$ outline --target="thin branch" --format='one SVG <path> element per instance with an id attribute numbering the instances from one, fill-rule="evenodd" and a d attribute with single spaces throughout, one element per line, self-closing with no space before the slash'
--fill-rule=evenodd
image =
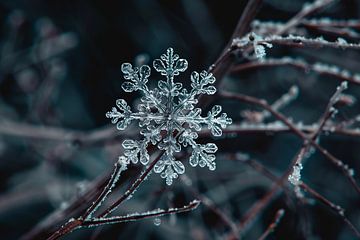
<path id="1" fill-rule="evenodd" d="M 274 34 L 277 35 L 281 35 L 289 31 L 290 29 L 295 27 L 300 24 L 302 20 L 318 11 L 319 11 L 328 6 L 332 3 L 336 1 L 332 0 L 315 0 L 314 2 L 310 4 L 306 3 L 303 7 L 302 10 L 291 19 L 280 29 Z"/>
<path id="2" fill-rule="evenodd" d="M 107 217 L 103 218 L 93 218 L 89 220 L 84 221 L 82 225 L 82 226 L 91 227 L 98 226 L 106 224 L 122 223 L 123 222 L 136 221 L 149 218 L 161 217 L 161 216 L 186 212 L 193 210 L 197 208 L 201 202 L 202 201 L 196 200 L 191 201 L 189 204 L 179 208 L 170 208 L 166 210 L 160 209 L 156 209 L 148 212 L 131 214 L 124 216 Z"/>
<path id="3" fill-rule="evenodd" d="M 231 48 L 232 42 L 235 37 L 241 37 L 246 34 L 246 32 L 255 16 L 263 1 L 264 0 L 250 0 L 247 4 L 245 8 L 229 41 L 220 55 L 213 65 L 211 65 L 208 71 L 214 74 L 217 79 L 221 79 L 227 72 L 233 62 L 231 58 L 233 52 Z"/>
<path id="4" fill-rule="evenodd" d="M 91 183 L 89 185 L 86 191 L 81 195 L 72 200 L 65 209 L 59 209 L 55 211 L 48 216 L 34 227 L 31 230 L 21 237 L 22 240 L 38 239 L 42 239 L 46 236 L 51 235 L 64 220 L 64 219 L 68 219 L 73 216 L 76 216 L 83 212 L 90 205 L 92 201 L 95 201 L 99 193 L 103 190 L 107 183 L 112 173 L 107 173 L 97 178 Z"/>
<path id="5" fill-rule="evenodd" d="M 304 133 L 298 129 L 295 125 L 282 114 L 280 112 L 273 110 L 269 104 L 264 100 L 249 96 L 241 94 L 234 94 L 226 91 L 222 91 L 218 94 L 225 98 L 237 100 L 245 102 L 256 105 L 263 108 L 268 111 L 276 118 L 282 122 L 289 127 L 289 129 L 302 139 L 305 141 L 309 141 L 310 144 L 314 147 L 336 166 L 338 167 L 349 180 L 356 191 L 360 194 L 360 188 L 354 179 L 352 170 L 345 164 L 340 160 L 331 154 L 325 149 L 318 144 Z"/>
<path id="6" fill-rule="evenodd" d="M 117 182 L 119 178 L 121 173 L 126 170 L 127 170 L 127 163 L 119 159 L 115 164 L 113 173 L 112 173 L 107 185 L 106 186 L 98 197 L 87 210 L 82 217 L 83 219 L 87 219 L 91 218 L 93 213 L 100 207 L 102 203 L 107 197 L 111 192 Z"/>
<path id="7" fill-rule="evenodd" d="M 329 18 L 321 18 L 319 19 L 306 19 L 302 20 L 302 24 L 307 25 L 309 25 L 319 27 L 329 27 L 348 28 L 359 28 L 360 30 L 360 23 L 359 19 L 334 20 Z"/>
<path id="8" fill-rule="evenodd" d="M 99 213 L 98 218 L 102 218 L 105 217 L 116 209 L 118 206 L 132 195 L 140 185 L 149 175 L 153 169 L 155 165 L 160 159 L 161 157 L 164 153 L 164 151 L 161 152 L 157 154 L 159 155 L 152 161 L 150 165 L 146 167 L 145 171 L 142 172 L 140 176 L 139 176 L 119 199 L 113 203 L 113 204 L 100 214 Z"/>
<path id="9" fill-rule="evenodd" d="M 268 43 L 296 47 L 320 48 L 327 47 L 331 48 L 344 49 L 355 49 L 359 50 L 360 48 L 360 44 L 354 43 L 350 43 L 339 41 L 336 42 L 328 41 L 322 38 L 306 38 L 302 36 L 297 36 L 291 35 L 284 37 L 276 35 L 272 36 L 266 37 L 262 40 L 257 43 L 262 44 Z M 236 46 L 236 41 L 235 44 Z"/>
<path id="10" fill-rule="evenodd" d="M 265 240 L 274 230 L 277 227 L 281 220 L 284 215 L 285 211 L 284 209 L 279 209 L 276 213 L 274 218 L 270 225 L 269 225 L 264 233 L 260 236 L 258 240 Z"/>
<path id="11" fill-rule="evenodd" d="M 228 136 L 233 137 L 241 136 L 241 134 L 247 134 L 254 133 L 256 134 L 261 133 L 265 134 L 272 133 L 284 133 L 293 132 L 290 128 L 279 121 L 274 121 L 266 124 L 262 123 L 246 123 L 248 122 L 235 123 L 223 130 L 223 134 Z M 360 137 L 360 129 L 356 128 L 352 129 L 341 126 L 326 124 L 323 129 L 324 132 L 329 132 L 333 135 L 341 135 L 355 137 Z M 297 129 L 301 131 L 305 134 L 311 134 L 317 130 L 317 126 L 313 124 L 305 125 L 300 122 L 298 123 L 294 123 Z M 199 132 L 199 137 L 207 137 L 211 135 L 210 131 L 206 129 Z"/>
<path id="12" fill-rule="evenodd" d="M 284 94 L 272 104 L 271 105 L 272 108 L 278 111 L 288 105 L 294 100 L 297 98 L 298 94 L 299 91 L 297 86 L 293 85 L 289 90 L 288 92 Z M 242 116 L 247 119 L 248 122 L 252 122 L 259 123 L 263 122 L 266 118 L 270 117 L 271 115 L 268 111 L 264 110 L 260 112 L 256 111 L 245 110 L 241 112 Z"/>
<path id="13" fill-rule="evenodd" d="M 67 234 L 80 227 L 82 227 L 85 222 L 87 222 L 92 215 L 105 199 L 110 192 L 116 182 L 118 178 L 120 173 L 124 170 L 124 166 L 126 169 L 126 165 L 121 164 L 115 164 L 115 169 L 108 181 L 107 185 L 103 189 L 100 194 L 93 203 L 82 216 L 77 219 L 71 219 L 57 231 L 51 235 L 48 239 L 49 240 L 57 239 L 62 236 Z M 127 191 L 116 201 L 109 207 L 96 217 L 96 219 L 102 219 L 112 212 L 124 201 L 131 195 L 134 193 L 134 192 L 150 173 L 155 165 L 159 160 L 163 153 L 162 151 L 157 157 L 137 179 L 133 183 Z"/>
<path id="14" fill-rule="evenodd" d="M 359 239 L 360 237 L 360 233 L 350 220 L 345 216 L 344 209 L 337 205 L 332 202 L 313 189 L 309 187 L 309 186 L 302 182 L 299 186 L 305 191 L 312 195 L 314 197 L 319 201 L 329 207 L 337 213 L 342 219 L 350 228 Z"/>
<path id="15" fill-rule="evenodd" d="M 302 154 L 304 148 L 302 147 L 296 154 L 291 161 L 286 170 L 274 183 L 270 190 L 259 200 L 254 203 L 244 215 L 240 221 L 239 226 L 241 231 L 244 232 L 245 229 L 258 215 L 270 202 L 276 195 L 280 193 L 279 187 L 280 188 L 284 185 L 287 180 L 288 176 L 291 174 L 293 167 L 296 163 L 298 158 L 298 156 Z M 256 167 L 255 170 L 257 170 Z"/>
<path id="16" fill-rule="evenodd" d="M 83 131 L 73 130 L 57 127 L 32 125 L 27 123 L 18 123 L 10 120 L 0 119 L 0 134 L 5 135 L 25 138 L 45 140 L 56 141 L 62 141 L 77 142 L 80 144 L 89 144 L 97 142 L 106 141 L 110 140 L 120 135 L 125 136 L 132 136 L 131 131 L 125 131 L 120 134 L 113 126 L 109 126 L 102 128 L 92 130 L 85 132 Z"/>
<path id="17" fill-rule="evenodd" d="M 269 58 L 264 59 L 260 61 L 256 61 L 245 63 L 236 66 L 231 70 L 234 72 L 238 72 L 250 69 L 255 69 L 263 67 L 286 66 L 291 66 L 302 70 L 306 73 L 312 71 L 322 75 L 326 75 L 335 77 L 342 81 L 347 81 L 356 85 L 360 85 L 360 73 L 353 73 L 353 74 L 349 71 L 345 69 L 341 69 L 337 66 L 333 66 L 322 63 L 316 63 L 312 64 L 308 63 L 303 60 L 299 59 L 295 59 L 288 57 L 284 57 L 279 59 Z"/>

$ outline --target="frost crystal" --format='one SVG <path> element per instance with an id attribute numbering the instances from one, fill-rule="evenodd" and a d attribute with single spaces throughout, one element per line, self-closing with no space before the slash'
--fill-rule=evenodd
<path id="1" fill-rule="evenodd" d="M 122 144 L 125 150 L 124 154 L 127 159 L 133 163 L 139 162 L 146 166 L 149 162 L 149 155 L 147 151 L 148 144 L 156 145 L 161 150 L 165 151 L 154 167 L 154 171 L 161 174 L 161 177 L 166 179 L 166 184 L 171 185 L 174 179 L 185 172 L 185 168 L 182 162 L 176 160 L 174 154 L 181 151 L 181 145 L 184 147 L 190 146 L 193 150 L 189 160 L 190 165 L 194 167 L 198 165 L 201 167 L 207 166 L 211 171 L 216 169 L 214 153 L 217 151 L 217 146 L 213 143 L 199 144 L 195 141 L 198 136 L 197 131 L 200 131 L 203 126 L 207 126 L 211 131 L 214 136 L 222 136 L 222 129 L 233 122 L 228 118 L 226 113 L 221 113 L 222 107 L 216 104 L 206 116 L 201 116 L 201 109 L 193 106 L 198 103 L 197 96 L 201 94 L 213 95 L 217 89 L 212 85 L 215 81 L 215 77 L 210 73 L 203 71 L 200 73 L 194 71 L 191 75 L 191 85 L 192 89 L 190 92 L 183 88 L 181 83 L 174 83 L 174 77 L 185 71 L 189 65 L 185 59 L 180 59 L 178 55 L 174 53 L 171 47 L 160 58 L 153 61 L 153 68 L 167 79 L 158 81 L 158 87 L 151 90 L 146 86 L 151 70 L 149 66 L 144 65 L 139 68 L 135 67 L 128 63 L 122 64 L 121 69 L 127 81 L 122 84 L 123 90 L 127 92 L 140 91 L 143 93 L 137 112 L 133 112 L 124 99 L 118 99 L 116 102 L 117 108 L 113 106 L 112 111 L 106 113 L 106 118 L 111 118 L 112 123 L 116 125 L 118 130 L 123 130 L 134 120 L 139 120 L 140 133 L 144 138 L 141 140 L 125 140 Z"/>
<path id="2" fill-rule="evenodd" d="M 301 171 L 303 168 L 302 164 L 301 163 L 297 163 L 293 168 L 293 172 L 289 175 L 288 179 L 292 184 L 296 186 L 300 184 L 301 180 Z"/>
<path id="3" fill-rule="evenodd" d="M 232 45 L 241 48 L 246 46 L 250 44 L 252 44 L 254 49 L 254 54 L 255 58 L 259 59 L 263 59 L 266 55 L 266 51 L 265 47 L 270 48 L 274 47 L 273 46 L 270 42 L 264 41 L 264 38 L 261 36 L 253 32 L 251 32 L 246 36 L 242 38 L 237 38 L 233 39 L 233 41 Z"/>

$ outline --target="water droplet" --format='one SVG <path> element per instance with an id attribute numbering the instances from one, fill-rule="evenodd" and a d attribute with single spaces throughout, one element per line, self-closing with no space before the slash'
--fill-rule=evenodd
<path id="1" fill-rule="evenodd" d="M 161 223 L 161 219 L 159 218 L 155 218 L 154 221 L 153 221 L 155 226 L 159 226 Z"/>

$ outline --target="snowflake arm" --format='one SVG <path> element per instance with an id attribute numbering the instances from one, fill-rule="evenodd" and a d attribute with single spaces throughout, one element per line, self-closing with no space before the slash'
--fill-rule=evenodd
<path id="1" fill-rule="evenodd" d="M 121 65 L 121 70 L 124 74 L 124 78 L 131 81 L 122 83 L 122 87 L 125 92 L 131 92 L 140 90 L 144 93 L 144 97 L 140 100 L 145 103 L 150 107 L 155 106 L 160 112 L 164 112 L 165 106 L 161 102 L 158 97 L 158 92 L 149 90 L 146 84 L 151 73 L 151 69 L 148 65 L 144 65 L 139 68 L 135 67 L 134 69 L 130 63 L 125 63 Z"/>

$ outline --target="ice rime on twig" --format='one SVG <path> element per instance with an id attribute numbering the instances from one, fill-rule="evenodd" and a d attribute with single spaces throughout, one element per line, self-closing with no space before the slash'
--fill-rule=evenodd
<path id="1" fill-rule="evenodd" d="M 266 55 L 266 49 L 264 48 L 271 48 L 274 46 L 270 43 L 265 41 L 263 37 L 253 32 L 250 33 L 242 38 L 235 38 L 233 41 L 232 45 L 241 48 L 243 48 L 247 46 L 252 46 L 254 50 L 254 57 L 258 59 L 263 59 Z"/>
<path id="2" fill-rule="evenodd" d="M 298 97 L 299 91 L 298 87 L 294 84 L 289 90 L 288 92 L 283 95 L 270 106 L 275 110 L 279 110 L 290 104 L 290 103 Z M 240 114 L 250 122 L 258 123 L 262 123 L 265 119 L 270 117 L 272 115 L 266 110 L 264 110 L 260 112 L 254 111 L 245 110 Z M 280 127 L 283 126 L 282 124 Z"/>
<path id="3" fill-rule="evenodd" d="M 311 139 L 314 140 L 318 139 L 327 121 L 337 113 L 337 109 L 333 106 L 338 102 L 343 91 L 347 89 L 348 85 L 347 82 L 342 82 L 340 86 L 338 86 L 335 93 L 331 97 L 324 113 L 320 119 L 318 125 L 317 131 L 312 134 Z M 302 196 L 299 185 L 302 183 L 301 178 L 301 171 L 303 168 L 302 162 L 307 153 L 311 150 L 310 143 L 306 140 L 303 147 L 297 156 L 296 162 L 293 167 L 293 171 L 288 177 L 289 182 L 294 185 L 295 189 L 295 193 L 300 197 Z"/>
<path id="4" fill-rule="evenodd" d="M 94 227 L 103 225 L 108 224 L 112 224 L 125 222 L 143 220 L 141 219 L 160 217 L 166 215 L 173 214 L 190 211 L 195 209 L 199 206 L 200 202 L 199 200 L 194 200 L 189 203 L 189 204 L 179 208 L 170 208 L 166 210 L 162 209 L 156 209 L 154 210 L 141 213 L 133 213 L 122 216 L 107 217 L 93 218 L 83 222 L 82 226 L 89 227 Z"/>
<path id="5" fill-rule="evenodd" d="M 266 55 L 265 46 L 271 48 L 274 44 L 281 45 L 287 45 L 301 47 L 313 47 L 317 48 L 324 47 L 336 48 L 347 49 L 360 49 L 360 44 L 356 43 L 349 43 L 341 38 L 336 41 L 330 41 L 326 40 L 322 37 L 312 38 L 308 38 L 303 36 L 295 35 L 290 34 L 286 36 L 276 35 L 267 36 L 263 37 L 253 32 L 241 38 L 235 38 L 232 43 L 232 47 L 238 48 L 242 50 L 247 50 L 251 45 L 253 48 L 255 57 L 259 59 L 264 58 Z"/>

